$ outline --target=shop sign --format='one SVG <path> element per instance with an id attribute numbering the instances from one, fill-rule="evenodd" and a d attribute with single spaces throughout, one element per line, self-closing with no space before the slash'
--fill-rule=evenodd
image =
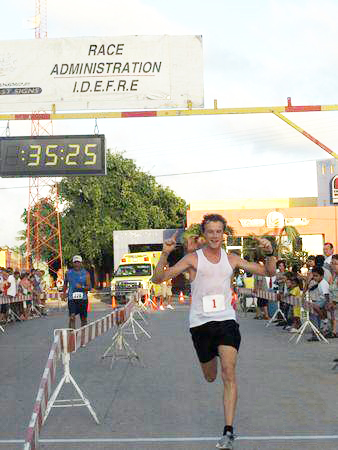
<path id="1" fill-rule="evenodd" d="M 332 202 L 334 203 L 338 203 L 338 175 L 337 175 L 332 179 L 331 184 Z"/>
<path id="2" fill-rule="evenodd" d="M 309 224 L 309 219 L 305 218 L 285 218 L 283 214 L 277 211 L 271 211 L 267 216 L 266 220 L 261 218 L 250 218 L 238 219 L 242 227 L 263 227 L 265 226 L 269 228 L 282 228 L 285 226 L 305 226 Z M 337 188 L 337 204 L 338 202 L 338 186 Z M 337 185 L 338 183 L 338 175 L 337 177 Z"/>
<path id="3" fill-rule="evenodd" d="M 309 224 L 309 219 L 305 218 L 285 218 L 285 225 L 288 226 L 304 226 Z"/>
<path id="4" fill-rule="evenodd" d="M 269 228 L 283 228 L 284 226 L 284 217 L 282 213 L 276 211 L 272 211 L 267 215 L 266 222 L 266 226 Z"/>
<path id="5" fill-rule="evenodd" d="M 242 227 L 260 227 L 265 226 L 265 220 L 263 219 L 239 219 L 239 221 Z"/>

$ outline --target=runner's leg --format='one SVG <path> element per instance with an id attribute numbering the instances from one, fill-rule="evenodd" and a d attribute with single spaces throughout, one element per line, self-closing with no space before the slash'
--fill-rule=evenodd
<path id="1" fill-rule="evenodd" d="M 233 346 L 228 346 L 220 345 L 218 348 L 221 364 L 221 373 L 224 386 L 224 409 L 225 425 L 233 425 L 236 410 L 237 400 L 237 392 L 236 371 L 237 355 L 237 351 Z"/>
<path id="2" fill-rule="evenodd" d="M 205 363 L 201 363 L 201 366 L 204 377 L 207 380 L 205 381 L 211 382 L 215 381 L 215 380 L 217 376 L 217 357 L 214 357 L 212 360 Z"/>
<path id="3" fill-rule="evenodd" d="M 69 328 L 74 329 L 75 329 L 75 327 L 76 315 L 72 313 L 72 314 L 69 315 Z"/>

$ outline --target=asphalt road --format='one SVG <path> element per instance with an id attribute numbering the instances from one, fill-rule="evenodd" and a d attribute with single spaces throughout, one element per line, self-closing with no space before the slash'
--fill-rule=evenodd
<path id="1" fill-rule="evenodd" d="M 152 334 L 152 340 L 142 335 L 137 342 L 129 335 L 127 340 L 140 357 L 144 365 L 126 360 L 118 360 L 111 369 L 109 359 L 102 360 L 101 356 L 111 343 L 112 331 L 100 337 L 71 357 L 71 373 L 99 416 L 100 424 L 95 423 L 86 408 L 54 408 L 40 434 L 40 449 L 118 449 L 157 450 L 161 449 L 204 450 L 214 448 L 223 428 L 222 387 L 220 379 L 211 384 L 204 381 L 190 338 L 188 327 L 188 308 L 182 305 L 174 311 L 160 311 L 147 314 L 148 324 L 145 328 Z M 239 450 L 338 449 L 338 370 L 332 371 L 332 359 L 338 356 L 338 340 L 330 340 L 330 344 L 310 343 L 304 339 L 297 345 L 288 341 L 290 335 L 274 326 L 266 328 L 262 321 L 252 320 L 252 313 L 240 318 L 242 341 L 238 364 L 239 400 L 235 428 L 238 437 L 235 448 Z M 67 326 L 67 312 L 53 309 L 48 317 L 7 325 L 5 334 L 0 333 L 0 448 L 23 449 L 23 441 L 53 337 L 53 329 Z M 89 316 L 95 320 L 110 310 L 106 304 L 97 303 Z M 74 392 L 68 384 L 62 391 L 60 398 L 75 398 Z M 60 367 L 57 372 L 57 380 L 61 377 L 62 372 Z"/>

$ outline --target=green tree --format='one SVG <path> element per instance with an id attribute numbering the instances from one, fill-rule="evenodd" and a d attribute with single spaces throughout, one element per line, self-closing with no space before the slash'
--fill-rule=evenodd
<path id="1" fill-rule="evenodd" d="M 125 158 L 121 153 L 115 153 L 108 151 L 106 156 L 107 160 L 107 176 L 86 176 L 63 178 L 59 190 L 63 209 L 62 214 L 62 233 L 63 253 L 65 260 L 69 260 L 72 255 L 79 253 L 87 260 L 99 266 L 103 266 L 107 269 L 111 268 L 113 255 L 113 231 L 123 229 L 173 228 L 184 227 L 187 206 L 184 200 L 176 196 L 173 191 L 158 184 L 153 176 L 143 172 L 136 166 L 133 160 Z"/>

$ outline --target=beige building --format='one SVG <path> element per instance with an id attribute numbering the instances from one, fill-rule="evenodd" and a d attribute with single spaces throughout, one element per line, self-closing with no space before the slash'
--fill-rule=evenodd
<path id="1" fill-rule="evenodd" d="M 317 206 L 317 198 L 313 197 L 306 198 L 253 199 L 225 199 L 221 201 L 193 201 L 190 205 L 190 209 L 187 213 L 187 226 L 201 222 L 205 214 L 218 213 L 225 217 L 228 223 L 234 230 L 236 236 L 242 240 L 237 239 L 238 246 L 242 246 L 243 238 L 251 234 L 258 235 L 278 235 L 281 228 L 288 225 L 296 228 L 302 237 L 302 249 L 310 254 L 323 254 L 323 242 L 331 242 L 338 252 L 338 232 L 337 228 L 338 206 Z"/>

